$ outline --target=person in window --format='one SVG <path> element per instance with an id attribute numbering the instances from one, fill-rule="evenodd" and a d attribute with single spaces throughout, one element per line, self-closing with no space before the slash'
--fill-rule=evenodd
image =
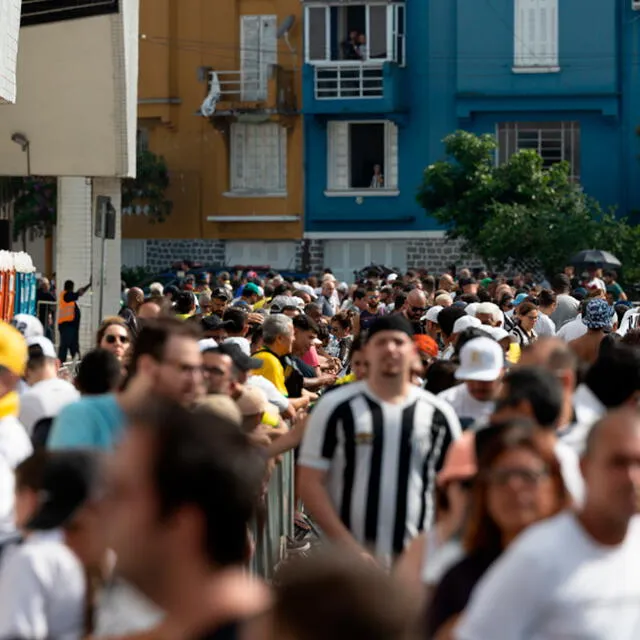
<path id="1" fill-rule="evenodd" d="M 357 40 L 356 51 L 359 59 L 363 61 L 368 59 L 368 50 L 367 45 L 366 34 L 360 33 Z"/>
<path id="2" fill-rule="evenodd" d="M 376 164 L 373 168 L 373 174 L 371 182 L 370 188 L 377 189 L 384 188 L 384 177 L 382 173 L 382 168 L 380 164 Z"/>
<path id="3" fill-rule="evenodd" d="M 343 59 L 348 60 L 359 60 L 360 56 L 358 50 L 358 46 L 359 32 L 356 30 L 350 30 L 348 39 L 342 44 Z"/>

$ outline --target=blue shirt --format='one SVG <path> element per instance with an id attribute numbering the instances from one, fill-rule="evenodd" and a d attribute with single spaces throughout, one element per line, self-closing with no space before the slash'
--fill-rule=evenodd
<path id="1" fill-rule="evenodd" d="M 54 421 L 47 445 L 48 449 L 87 448 L 111 451 L 119 440 L 125 424 L 125 415 L 117 401 L 114 393 L 104 395 L 83 397 L 78 401 L 63 408 Z"/>

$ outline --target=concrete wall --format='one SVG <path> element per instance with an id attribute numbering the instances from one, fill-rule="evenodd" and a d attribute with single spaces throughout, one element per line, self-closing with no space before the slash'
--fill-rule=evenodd
<path id="1" fill-rule="evenodd" d="M 101 176 L 127 176 L 135 174 L 135 112 L 129 105 L 136 102 L 137 29 L 136 24 L 137 0 L 126 0 L 122 5 L 122 13 L 21 28 L 17 68 L 18 87 L 16 104 L 0 106 L 0 174 L 17 176 L 28 174 L 28 156 L 10 139 L 13 132 L 22 132 L 30 141 L 30 171 L 36 175 Z M 134 68 L 125 69 L 127 61 Z"/>
<path id="2" fill-rule="evenodd" d="M 16 98 L 16 73 L 18 48 L 20 17 L 21 0 L 0 0 L 0 104 L 7 103 L 14 103 Z"/>

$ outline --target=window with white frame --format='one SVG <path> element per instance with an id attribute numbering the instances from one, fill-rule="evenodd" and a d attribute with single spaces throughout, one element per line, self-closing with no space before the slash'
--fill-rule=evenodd
<path id="1" fill-rule="evenodd" d="M 318 63 L 336 61 L 356 62 L 379 61 L 393 61 L 403 65 L 405 56 L 405 14 L 404 3 L 385 3 L 314 4 L 310 3 L 305 6 L 305 61 L 312 63 Z"/>
<path id="2" fill-rule="evenodd" d="M 380 195 L 397 194 L 398 184 L 398 137 L 397 126 L 391 121 L 362 122 L 332 121 L 328 124 L 328 193 L 348 191 L 367 191 L 369 195 Z"/>
<path id="3" fill-rule="evenodd" d="M 558 0 L 514 0 L 514 72 L 552 72 L 559 71 L 558 60 L 558 41 L 559 37 L 558 16 Z"/>
<path id="4" fill-rule="evenodd" d="M 573 121 L 563 122 L 519 122 L 499 123 L 498 128 L 498 160 L 501 164 L 518 151 L 530 149 L 535 151 L 542 157 L 544 166 L 549 167 L 559 162 L 564 161 L 569 162 L 571 178 L 576 181 L 580 181 L 580 127 L 579 122 Z"/>
<path id="5" fill-rule="evenodd" d="M 284 194 L 286 190 L 286 150 L 287 138 L 286 129 L 275 123 L 232 123 L 230 132 L 231 146 L 231 160 L 230 175 L 231 191 L 239 193 L 265 193 Z"/>

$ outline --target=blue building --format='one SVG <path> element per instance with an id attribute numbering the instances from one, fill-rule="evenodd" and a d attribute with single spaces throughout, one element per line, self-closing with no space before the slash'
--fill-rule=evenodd
<path id="1" fill-rule="evenodd" d="M 573 176 L 604 206 L 615 205 L 623 214 L 640 208 L 640 139 L 635 132 L 640 123 L 640 0 L 408 0 L 404 1 L 304 0 L 305 27 L 303 98 L 305 137 L 305 234 L 315 261 L 331 265 L 338 276 L 349 277 L 354 269 L 374 261 L 404 268 L 418 266 L 441 268 L 457 259 L 456 248 L 445 242 L 435 222 L 418 205 L 415 198 L 424 167 L 443 157 L 442 138 L 457 129 L 496 135 L 499 143 L 498 162 L 521 149 L 536 149 L 547 164 L 568 160 Z"/>

